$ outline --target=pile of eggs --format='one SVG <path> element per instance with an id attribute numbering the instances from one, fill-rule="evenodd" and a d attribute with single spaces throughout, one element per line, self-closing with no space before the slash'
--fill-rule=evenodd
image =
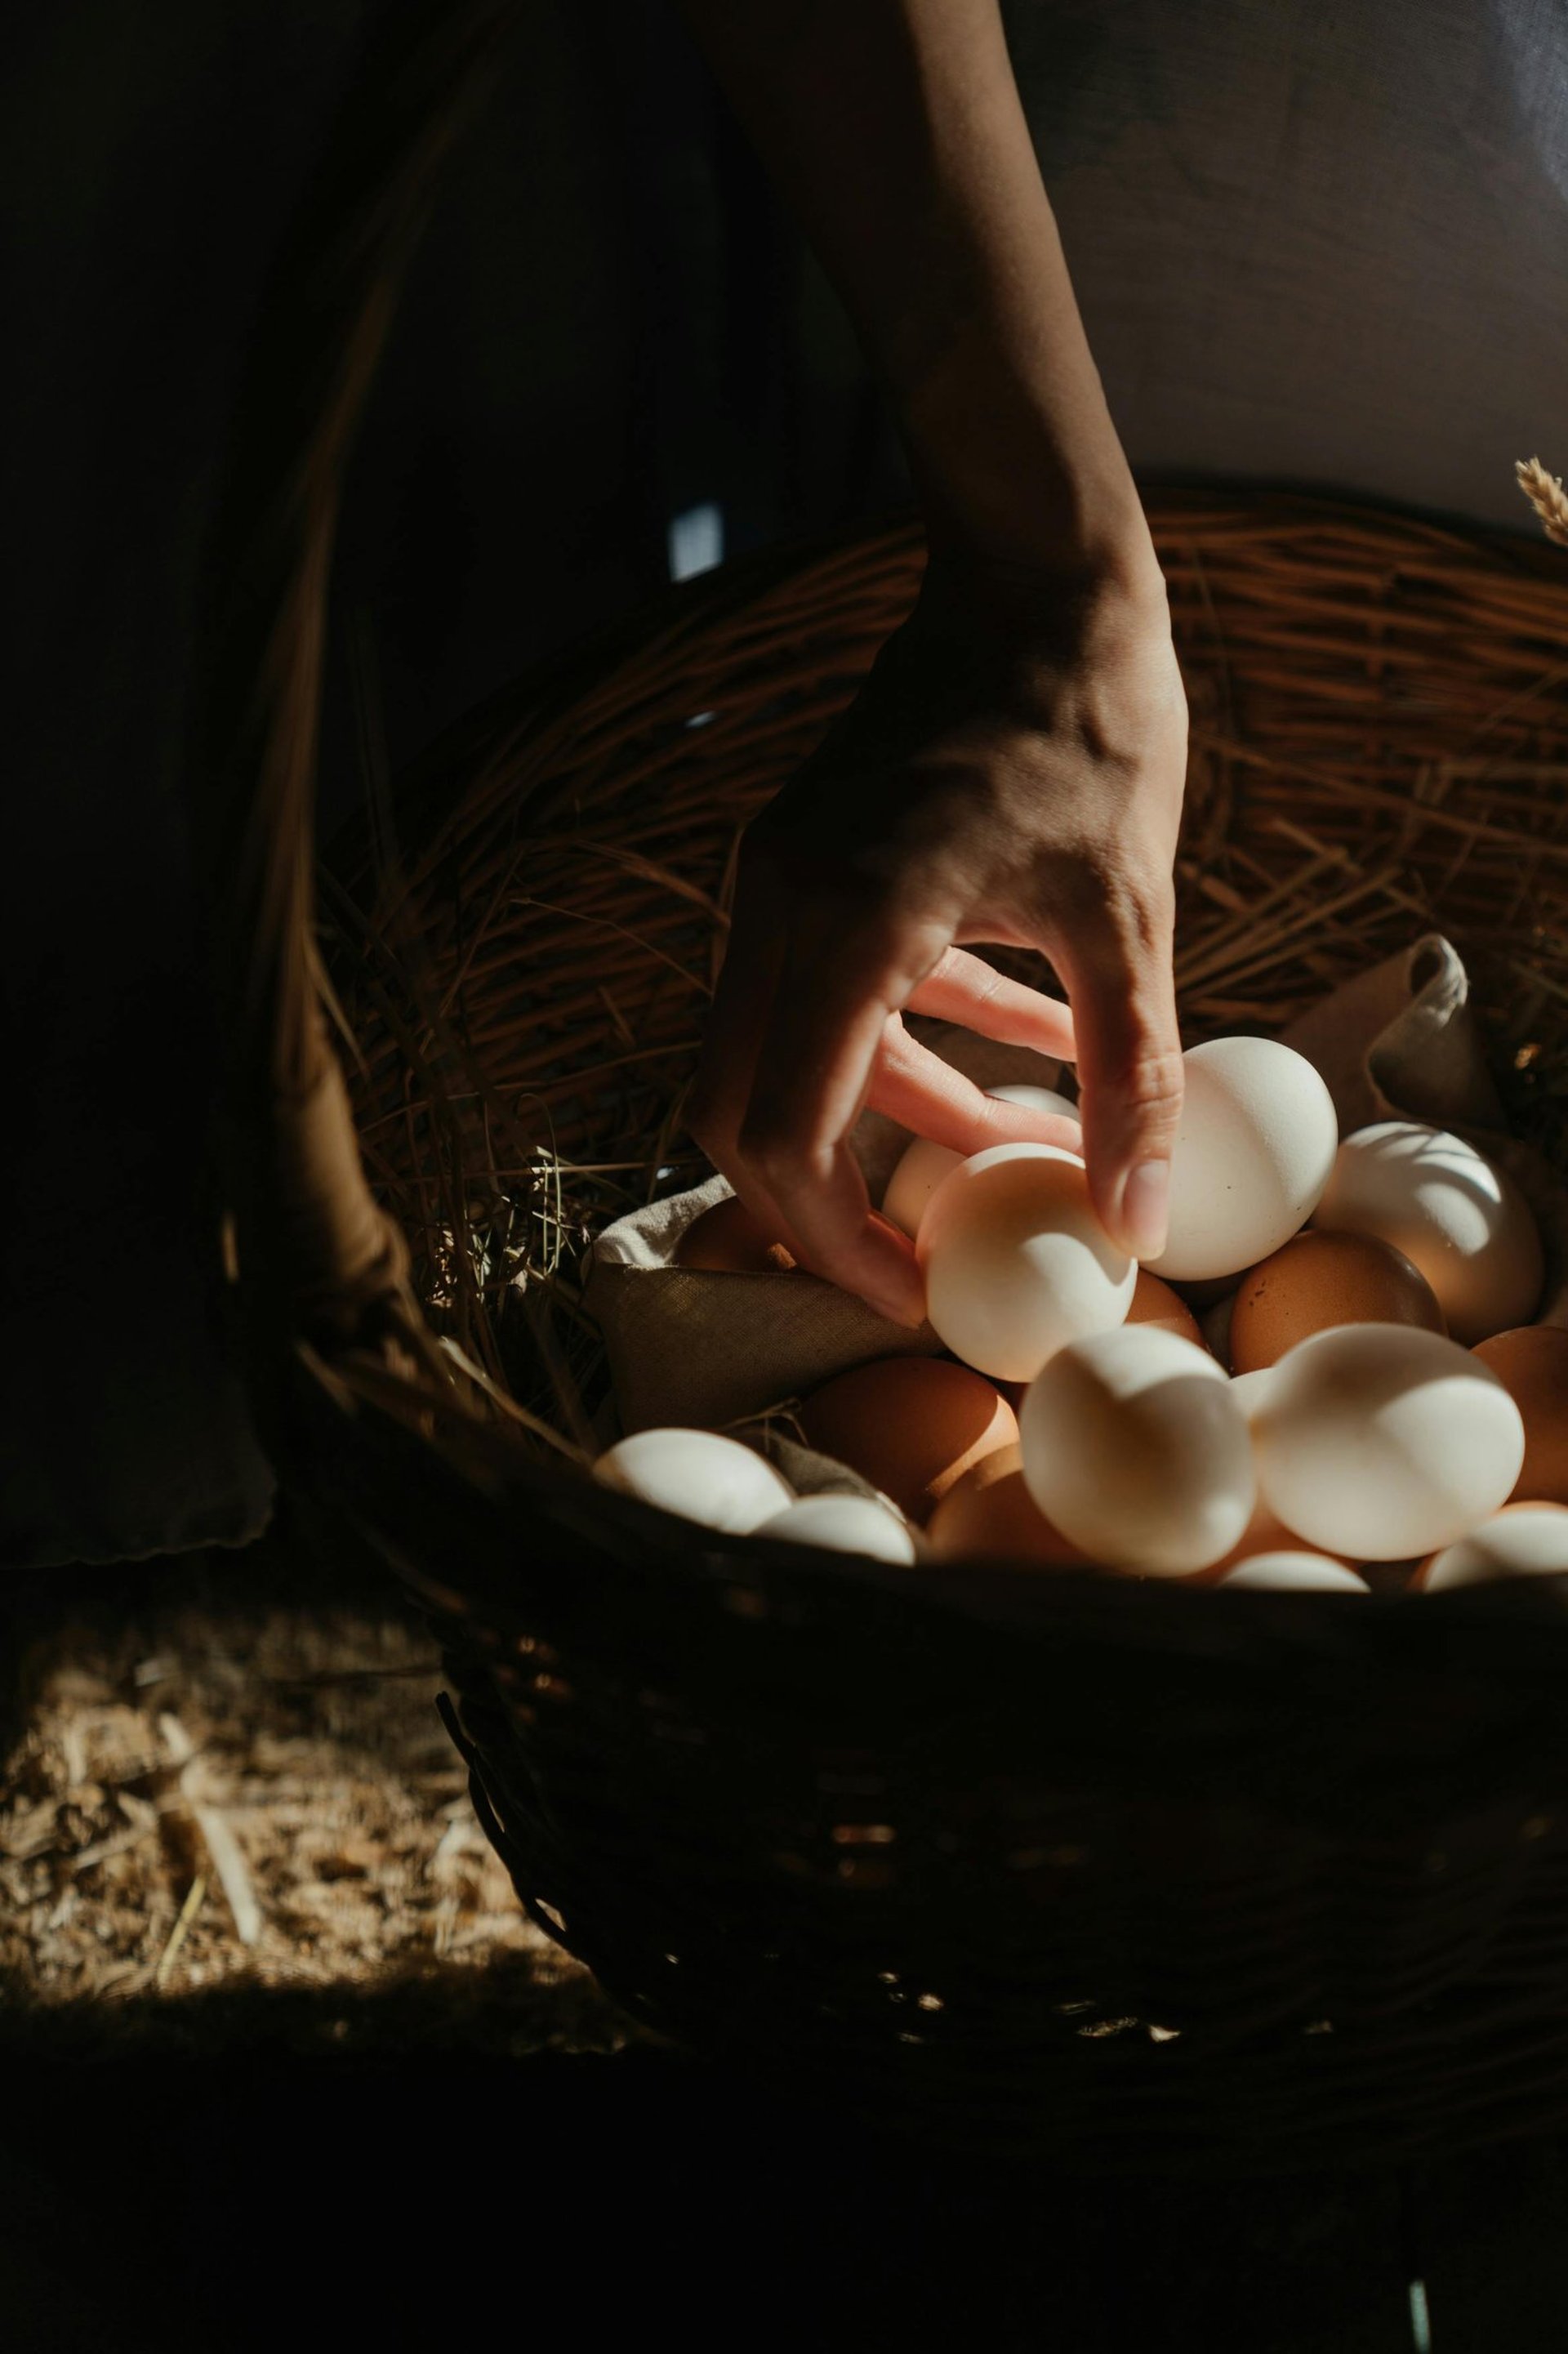
<path id="1" fill-rule="evenodd" d="M 1186 1055 L 1186 1103 L 1172 1161 L 1169 1242 L 1160 1259 L 1139 1267 L 1112 1243 L 1095 1215 L 1083 1160 L 1060 1147 L 1006 1143 L 967 1159 L 921 1140 L 909 1146 L 886 1188 L 883 1214 L 911 1236 L 926 1284 L 928 1321 L 948 1355 L 877 1360 L 835 1376 L 800 1405 L 806 1443 L 857 1472 L 874 1495 L 795 1497 L 776 1469 L 747 1447 L 711 1431 L 649 1430 L 612 1446 L 596 1468 L 601 1480 L 712 1527 L 837 1548 L 886 1562 L 991 1560 L 1231 1585 L 1361 1592 L 1394 1582 L 1427 1592 L 1527 1573 L 1568 1572 L 1568 1330 L 1531 1324 L 1543 1284 L 1542 1246 L 1528 1204 L 1509 1176 L 1459 1138 L 1414 1122 L 1385 1121 L 1341 1138 L 1329 1091 L 1312 1065 L 1277 1042 L 1241 1035 L 1213 1040 Z M 789 1274 L 791 1264 L 731 1200 L 694 1222 L 680 1255 L 686 1265 Z M 1043 1089 L 996 1092 L 1071 1118 L 1073 1106 Z"/>

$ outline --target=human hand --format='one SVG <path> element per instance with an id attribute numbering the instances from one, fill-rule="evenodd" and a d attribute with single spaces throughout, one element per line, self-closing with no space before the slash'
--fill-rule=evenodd
<path id="1" fill-rule="evenodd" d="M 1166 1172 L 1180 1111 L 1182 1074 L 1171 972 L 1173 863 L 1186 762 L 1186 709 L 1162 582 L 1151 553 L 1128 569 L 1083 578 L 948 554 L 933 557 L 915 610 L 884 649 L 860 693 L 814 756 L 747 831 L 742 848 L 729 943 L 688 1116 L 694 1134 L 754 1213 L 804 1264 L 907 1324 L 923 1317 L 923 1285 L 909 1245 L 873 1212 L 847 1137 L 867 1104 L 964 1154 L 1014 1138 L 1081 1146 L 1070 1124 L 992 1100 L 908 1035 L 904 1010 L 943 1015 L 988 1035 L 1077 1061 L 1090 1192 L 1107 1232 L 1136 1257 L 1155 1257 L 1165 1243 Z M 965 949 L 973 941 L 1034 948 L 1052 960 L 1072 1009 L 1001 976 Z"/>

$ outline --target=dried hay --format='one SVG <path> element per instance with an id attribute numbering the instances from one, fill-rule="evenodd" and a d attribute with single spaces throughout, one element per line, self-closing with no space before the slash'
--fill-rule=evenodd
<path id="1" fill-rule="evenodd" d="M 344 2040 L 343 1996 L 395 1998 L 351 2014 L 403 2040 L 420 2031 L 507 2048 L 613 2048 L 628 2038 L 585 1972 L 528 1923 L 471 1810 L 464 1770 L 434 1712 L 439 1667 L 424 1630 L 387 1608 L 253 1602 L 215 1609 L 193 1569 L 186 1592 L 116 1628 L 75 1618 L 52 1628 L 35 1664 L 33 1707 L 0 1783 L 0 1982 L 33 2032 L 63 2007 L 90 2007 L 97 2033 L 119 2040 L 159 2031 L 156 2011 L 184 2010 L 181 2034 L 202 2033 L 203 1995 L 215 2040 L 285 2012 L 298 2032 Z M 266 1593 L 268 1558 L 262 1547 L 249 1591 Z"/>

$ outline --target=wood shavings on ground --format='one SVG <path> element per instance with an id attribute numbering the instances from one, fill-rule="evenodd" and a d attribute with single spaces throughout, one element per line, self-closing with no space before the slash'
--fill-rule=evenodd
<path id="1" fill-rule="evenodd" d="M 464 1771 L 434 1710 L 440 1667 L 424 1629 L 387 1609 L 271 1605 L 254 1597 L 217 1610 L 204 1596 L 161 1600 L 153 1625 L 127 1606 L 50 1628 L 32 1665 L 30 1704 L 0 1779 L 0 1981 L 12 2016 L 93 2011 L 95 2034 L 169 2030 L 227 2036 L 242 2011 L 344 2040 L 360 2013 L 372 2032 L 514 2048 L 614 2049 L 630 2031 L 582 1969 L 530 1925 L 471 1811 Z M 395 1999 L 345 2007 L 349 1993 Z"/>

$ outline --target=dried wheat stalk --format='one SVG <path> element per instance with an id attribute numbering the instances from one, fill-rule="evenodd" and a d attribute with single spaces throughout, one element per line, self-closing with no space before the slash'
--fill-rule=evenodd
<path id="1" fill-rule="evenodd" d="M 1541 519 L 1547 536 L 1555 543 L 1568 547 L 1568 495 L 1561 477 L 1550 474 L 1537 456 L 1528 461 L 1516 461 L 1516 475 L 1520 488 Z"/>

